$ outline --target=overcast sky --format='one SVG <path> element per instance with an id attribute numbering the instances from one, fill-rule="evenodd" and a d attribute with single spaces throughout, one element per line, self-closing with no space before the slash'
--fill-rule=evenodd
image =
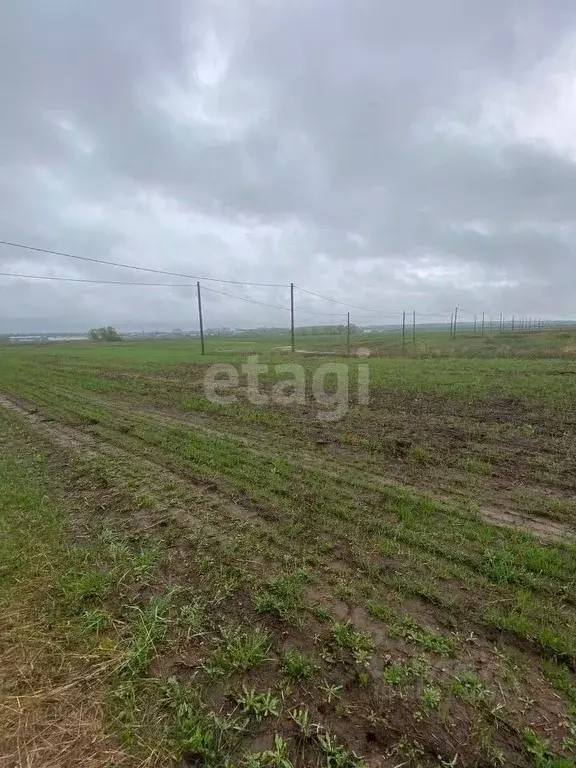
<path id="1" fill-rule="evenodd" d="M 422 313 L 445 313 L 458 303 L 462 311 L 576 317 L 576 3 L 572 0 L 235 0 L 98 0 L 4 0 L 0 7 L 0 239 L 189 274 L 266 283 L 291 283 L 359 306 L 390 312 L 416 309 Z M 126 328 L 196 326 L 194 287 L 151 288 L 31 281 L 0 276 L 0 330 L 83 329 L 106 322 Z M 161 281 L 161 277 L 0 246 L 0 271 L 113 280 Z M 286 312 L 206 293 L 206 324 L 244 326 L 287 323 Z M 251 288 L 212 283 L 213 288 L 282 306 L 290 304 L 285 288 Z M 331 317 L 301 312 L 343 312 L 347 309 L 297 293 L 298 322 L 326 322 Z M 352 319 L 379 321 L 376 315 L 352 310 Z"/>

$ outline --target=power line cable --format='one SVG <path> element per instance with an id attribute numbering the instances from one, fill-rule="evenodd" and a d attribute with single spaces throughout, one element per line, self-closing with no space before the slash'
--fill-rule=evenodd
<path id="1" fill-rule="evenodd" d="M 297 285 L 294 285 L 295 288 L 303 292 L 312 296 L 350 308 L 383 316 L 392 316 L 401 315 L 403 312 L 383 312 L 369 308 L 362 307 L 337 300 L 331 297 L 329 297 L 310 291 Z"/>
<path id="2" fill-rule="evenodd" d="M 8 272 L 0 272 L 0 276 L 14 277 L 27 279 L 40 280 L 46 280 L 68 282 L 96 284 L 111 285 L 161 287 L 196 287 L 191 283 L 155 283 L 147 282 L 125 281 L 102 280 L 83 278 L 73 278 L 58 276 L 29 275 L 25 274 Z"/>
<path id="3" fill-rule="evenodd" d="M 80 261 L 134 270 L 142 272 L 194 280 L 268 288 L 290 288 L 289 284 L 262 283 L 192 275 L 174 272 L 90 257 L 3 240 L 0 240 L 0 245 L 74 259 Z M 36 279 L 93 284 L 126 285 L 157 287 L 190 287 L 186 284 L 150 283 L 143 283 L 132 281 L 99 280 L 86 278 L 69 278 L 57 276 L 49 276 L 27 275 L 16 273 L 0 272 L 0 276 L 17 277 L 28 279 Z M 297 285 L 293 285 L 296 289 L 311 296 L 343 306 L 383 317 L 402 317 L 403 311 L 387 312 L 363 307 L 345 302 L 314 292 Z M 223 293 L 228 296 L 274 308 L 290 311 L 288 307 L 282 307 L 241 297 Z M 344 317 L 345 313 L 331 313 L 317 312 L 299 309 L 300 313 L 321 316 Z M 417 312 L 417 317 L 438 317 L 442 314 L 448 314 L 453 310 L 446 310 L 445 313 L 427 313 Z M 475 313 L 459 308 L 460 312 L 470 315 Z M 205 290 L 214 290 L 203 286 Z"/>
<path id="4" fill-rule="evenodd" d="M 272 304 L 253 299 L 232 294 L 222 291 L 202 286 L 202 290 L 235 299 L 243 300 L 244 301 L 255 304 L 271 308 L 278 309 L 290 312 L 290 308 Z"/>
<path id="5" fill-rule="evenodd" d="M 59 276 L 43 275 L 33 275 L 18 273 L 0 271 L 0 276 L 13 277 L 25 279 L 94 284 L 99 285 L 113 285 L 147 287 L 188 288 L 195 288 L 194 284 L 184 283 L 159 283 L 132 281 L 124 281 L 102 280 L 83 278 L 75 278 Z M 202 289 L 209 292 L 267 307 L 290 312 L 290 308 L 261 301 L 213 289 L 202 285 Z M 345 313 L 322 313 L 298 309 L 301 314 L 317 315 L 337 317 L 345 317 Z"/>
<path id="6" fill-rule="evenodd" d="M 404 310 L 400 310 L 393 312 L 385 312 L 348 303 L 310 291 L 295 284 L 294 287 L 299 290 L 305 293 L 327 301 L 342 305 L 360 311 L 373 313 L 377 315 L 388 317 L 393 317 L 402 316 Z M 417 316 L 425 317 L 427 316 L 434 317 L 443 313 L 427 313 L 417 312 Z M 447 310 L 449 313 L 451 310 Z"/>
<path id="7" fill-rule="evenodd" d="M 190 283 L 163 283 L 132 281 L 126 281 L 68 277 L 47 275 L 33 275 L 20 273 L 0 271 L 0 276 L 20 278 L 24 279 L 79 283 L 99 285 L 114 285 L 148 287 L 183 288 L 196 287 Z M 236 295 L 210 288 L 202 285 L 203 290 L 251 303 L 290 312 L 290 308 Z M 346 317 L 346 313 L 332 313 L 307 310 L 298 307 L 298 313 L 314 316 L 335 317 Z M 423 313 L 418 312 L 417 317 L 442 317 L 442 313 Z M 402 312 L 394 313 L 378 313 L 386 317 L 401 317 Z M 375 319 L 373 316 L 366 318 L 352 318 L 357 321 Z M 307 293 L 312 293 L 304 289 L 300 289 Z M 243 285 L 255 285 L 249 283 Z M 311 294 L 317 296 L 318 294 Z"/>
<path id="8" fill-rule="evenodd" d="M 202 286 L 202 290 L 217 294 L 231 298 L 243 300 L 255 304 L 271 308 L 280 309 L 291 313 L 290 307 L 285 307 L 280 305 L 276 305 L 249 298 L 236 295 L 204 286 Z M 302 314 L 317 315 L 325 315 L 329 314 L 330 316 L 345 317 L 345 314 L 331 313 L 320 313 L 307 311 L 299 308 L 298 312 Z"/>
<path id="9" fill-rule="evenodd" d="M 15 248 L 64 257 L 92 263 L 101 264 L 140 271 L 150 273 L 190 279 L 241 285 L 248 285 L 258 287 L 273 287 L 288 288 L 291 286 L 282 284 L 256 283 L 228 279 L 199 276 L 173 272 L 112 261 L 52 250 L 37 247 L 9 241 L 0 240 L 0 245 L 3 245 Z"/>

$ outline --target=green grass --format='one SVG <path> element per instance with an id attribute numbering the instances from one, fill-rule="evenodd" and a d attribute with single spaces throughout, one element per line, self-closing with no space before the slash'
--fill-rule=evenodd
<path id="1" fill-rule="evenodd" d="M 236 701 L 243 713 L 260 721 L 267 717 L 278 717 L 280 713 L 280 699 L 274 696 L 270 690 L 260 692 L 250 689 L 250 690 L 243 686 L 242 692 L 236 697 Z"/>
<path id="2" fill-rule="evenodd" d="M 282 669 L 286 677 L 294 681 L 298 681 L 310 678 L 318 667 L 312 662 L 302 653 L 295 648 L 285 652 L 282 661 Z"/>
<path id="3" fill-rule="evenodd" d="M 574 765 L 574 760 L 556 757 L 550 750 L 546 742 L 537 736 L 532 729 L 527 728 L 524 732 L 523 739 L 526 751 L 531 755 L 535 768 L 572 768 Z"/>
<path id="4" fill-rule="evenodd" d="M 245 632 L 238 628 L 223 629 L 220 643 L 206 664 L 206 668 L 211 674 L 224 675 L 239 671 L 244 672 L 251 669 L 265 660 L 270 649 L 270 637 L 263 629 L 257 628 Z"/>
<path id="5" fill-rule="evenodd" d="M 332 625 L 331 633 L 333 641 L 337 646 L 347 649 L 352 653 L 354 660 L 358 663 L 365 663 L 370 657 L 374 648 L 373 640 L 369 632 L 356 630 L 350 623 L 337 622 Z"/>
<path id="6" fill-rule="evenodd" d="M 492 695 L 490 691 L 478 677 L 472 672 L 464 672 L 456 677 L 452 685 L 452 691 L 454 695 L 464 700 L 474 703 L 486 702 Z"/>
<path id="7" fill-rule="evenodd" d="M 410 450 L 410 457 L 413 461 L 418 462 L 427 463 L 432 460 L 432 454 L 425 446 L 417 445 L 413 445 Z"/>
<path id="8" fill-rule="evenodd" d="M 474 474 L 483 475 L 487 475 L 491 474 L 492 469 L 490 463 L 478 458 L 470 458 L 464 460 L 463 465 L 467 472 Z"/>
<path id="9" fill-rule="evenodd" d="M 171 595 L 154 597 L 143 609 L 137 606 L 133 607 L 137 614 L 135 630 L 119 667 L 119 673 L 124 676 L 129 677 L 139 676 L 146 672 L 151 662 L 157 654 L 157 650 L 167 631 L 168 613 Z"/>
<path id="10" fill-rule="evenodd" d="M 387 624 L 389 635 L 393 637 L 401 637 L 406 641 L 419 647 L 423 650 L 447 657 L 455 655 L 458 645 L 453 638 L 444 636 L 421 627 L 412 617 L 402 617 L 389 606 L 372 602 L 368 607 L 373 616 L 381 619 Z"/>
<path id="11" fill-rule="evenodd" d="M 186 634 L 186 638 L 189 642 L 193 637 L 200 637 L 204 635 L 205 626 L 207 621 L 207 610 L 200 599 L 197 598 L 193 601 L 182 606 L 180 612 L 179 621 L 185 630 Z"/>
<path id="12" fill-rule="evenodd" d="M 428 685 L 423 690 L 422 695 L 421 706 L 424 713 L 429 713 L 438 710 L 442 697 L 442 693 L 440 689 L 432 685 Z"/>
<path id="13" fill-rule="evenodd" d="M 304 608 L 303 597 L 303 585 L 308 579 L 307 575 L 301 571 L 294 574 L 289 574 L 266 580 L 256 597 L 256 609 L 258 613 L 269 613 L 274 614 L 285 621 L 289 622 L 298 620 Z"/>
<path id="14" fill-rule="evenodd" d="M 428 666 L 425 660 L 421 658 L 415 658 L 405 662 L 401 661 L 391 663 L 382 671 L 382 678 L 384 682 L 392 686 L 403 686 L 416 680 L 421 679 L 426 679 L 428 674 Z"/>
<path id="15" fill-rule="evenodd" d="M 558 691 L 562 692 L 571 702 L 574 712 L 576 712 L 576 684 L 572 673 L 565 665 L 559 664 L 552 659 L 546 659 L 542 661 L 542 670 L 544 677 L 552 683 Z"/>
<path id="16" fill-rule="evenodd" d="M 109 737 L 105 723 L 90 720 L 102 699 L 101 680 L 117 662 L 114 644 L 103 642 L 113 623 L 113 615 L 99 605 L 113 589 L 109 576 L 95 569 L 93 553 L 71 545 L 68 539 L 70 521 L 69 510 L 59 497 L 47 456 L 39 446 L 31 448 L 26 436 L 0 412 L 0 614 L 0 632 L 3 637 L 2 706 L 0 710 L 0 728 L 6 738 L 4 745 L 9 752 L 12 732 L 18 734 L 20 748 L 31 752 L 42 744 L 44 729 L 49 728 L 58 714 L 52 712 L 51 692 L 64 685 L 66 696 L 60 708 L 59 736 L 44 753 L 58 764 L 74 763 L 85 754 L 84 749 L 107 750 L 109 755 L 124 759 L 122 747 Z M 78 737 L 79 722 L 84 730 L 86 741 Z M 21 711 L 15 710 L 12 702 L 19 699 Z M 21 727 L 22 717 L 28 718 L 26 727 Z M 72 717 L 75 709 L 80 713 L 79 718 Z"/>
<path id="17" fill-rule="evenodd" d="M 576 493 L 572 379 L 576 364 L 569 349 L 574 335 L 534 334 L 447 337 L 443 332 L 423 331 L 402 355 L 394 333 L 357 336 L 353 344 L 365 343 L 383 356 L 370 358 L 371 404 L 359 405 L 354 398 L 357 360 L 350 359 L 351 404 L 341 423 L 319 423 L 312 401 L 302 409 L 252 405 L 241 398 L 232 406 L 217 406 L 205 399 L 201 379 L 210 362 L 240 362 L 256 351 L 268 362 L 301 361 L 309 378 L 324 359 L 284 353 L 282 336 L 209 340 L 209 354 L 202 360 L 195 341 L 62 345 L 0 349 L 0 391 L 37 407 L 50 420 L 27 424 L 21 415 L 0 413 L 0 605 L 12 632 L 31 626 L 20 646 L 39 641 L 102 670 L 99 695 L 103 734 L 137 759 L 181 760 L 183 755 L 199 755 L 205 764 L 298 765 L 303 753 L 311 764 L 357 765 L 360 761 L 347 742 L 362 743 L 367 758 L 390 748 L 353 735 L 379 732 L 381 711 L 390 720 L 398 762 L 425 758 L 450 765 L 454 740 L 464 745 L 463 764 L 532 759 L 542 765 L 560 765 L 570 750 L 558 735 L 525 737 L 530 718 L 509 703 L 557 694 L 568 724 L 575 699 L 571 668 L 576 660 L 576 548 L 569 533 L 576 523 L 569 500 Z M 496 515 L 511 512 L 564 528 L 559 539 L 537 538 L 530 526 L 502 527 Z M 307 335 L 301 348 L 338 351 L 328 337 Z M 512 682 L 501 659 L 511 650 L 523 658 Z M 418 741 L 400 733 L 410 710 L 418 726 Z M 470 670 L 486 665 L 490 687 Z M 262 384 L 267 392 L 277 381 L 272 370 Z M 77 438 L 81 451 L 58 440 Z"/>

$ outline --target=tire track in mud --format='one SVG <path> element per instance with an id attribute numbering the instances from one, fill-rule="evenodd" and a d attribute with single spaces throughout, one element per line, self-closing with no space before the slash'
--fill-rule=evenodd
<path id="1" fill-rule="evenodd" d="M 173 520 L 188 528 L 200 527 L 221 539 L 223 533 L 222 526 L 223 518 L 229 520 L 232 524 L 240 522 L 266 526 L 266 521 L 259 518 L 256 512 L 209 488 L 200 484 L 194 484 L 163 466 L 144 457 L 138 456 L 138 469 L 141 474 L 146 473 L 148 480 L 143 480 L 141 491 L 153 493 L 154 489 L 150 484 L 150 477 L 154 475 L 173 486 L 185 487 L 196 495 L 194 509 L 171 506 L 169 513 Z M 52 443 L 68 452 L 83 458 L 96 458 L 102 455 L 113 458 L 124 464 L 133 465 L 135 456 L 123 448 L 55 420 L 43 414 L 41 410 L 31 404 L 23 405 L 0 393 L 0 406 L 32 426 L 46 437 Z M 155 519 L 146 521 L 145 530 L 162 522 Z M 218 526 L 213 523 L 214 512 L 221 513 Z M 139 510 L 140 520 L 145 517 L 143 511 Z M 158 513 L 151 512 L 149 516 L 154 517 Z"/>
<path id="2" fill-rule="evenodd" d="M 210 490 L 170 470 L 164 466 L 78 429 L 55 420 L 30 403 L 25 405 L 0 393 L 0 406 L 32 426 L 51 442 L 70 453 L 87 457 L 109 456 L 130 467 L 137 457 L 139 470 L 149 470 L 167 484 L 176 485 L 201 494 L 194 509 L 171 506 L 167 513 L 174 523 L 184 528 L 201 530 L 222 541 L 238 536 L 238 522 L 246 523 L 257 536 L 259 530 L 265 537 L 269 548 L 265 558 L 269 563 L 259 562 L 267 571 L 280 566 L 288 550 L 301 551 L 297 543 L 295 548 L 285 540 L 282 547 L 267 536 L 274 526 L 256 512 L 236 504 L 223 494 Z M 385 640 L 381 622 L 371 617 L 356 597 L 342 600 L 335 596 L 333 579 L 346 574 L 352 579 L 358 578 L 358 564 L 351 551 L 319 558 L 314 570 L 319 580 L 314 578 L 306 591 L 308 600 L 329 605 L 341 614 L 341 619 L 352 621 L 382 640 L 375 645 L 385 651 L 393 647 L 409 655 L 405 643 L 397 643 Z M 463 605 L 453 609 L 464 621 L 471 622 L 477 637 L 477 653 L 467 648 L 469 658 L 482 657 L 489 653 L 495 639 L 500 637 L 536 657 L 542 656 L 542 649 L 509 633 L 485 626 L 475 621 L 469 614 L 469 606 Z M 445 610 L 416 597 L 412 597 L 413 611 L 429 627 L 445 626 L 442 616 Z M 149 511 L 147 520 L 137 510 L 134 514 L 143 524 L 130 530 L 137 535 L 163 523 L 158 511 Z M 386 599 L 387 588 L 383 585 L 381 595 Z M 218 524 L 214 523 L 214 512 L 219 513 Z M 121 489 L 123 478 L 115 478 Z M 143 484 L 142 491 L 152 490 Z"/>
<path id="3" fill-rule="evenodd" d="M 105 455 L 129 464 L 134 462 L 134 455 L 125 450 L 74 427 L 66 425 L 43 413 L 40 408 L 19 398 L 19 402 L 0 393 L 0 407 L 8 411 L 18 419 L 30 425 L 34 431 L 67 453 L 85 458 Z M 320 600 L 336 608 L 336 613 L 347 620 L 357 619 L 358 610 L 362 610 L 363 616 L 362 628 L 370 630 L 377 636 L 382 635 L 381 621 L 371 619 L 364 609 L 360 609 L 354 601 L 343 601 L 335 597 L 330 588 L 330 575 L 339 577 L 347 573 L 352 579 L 358 576 L 357 564 L 350 553 L 341 553 L 342 557 L 330 555 L 317 564 L 323 575 L 316 587 L 311 583 L 306 590 L 308 600 L 311 605 Z M 231 508 L 230 499 L 209 492 L 206 496 L 206 502 L 217 500 L 218 510 L 225 509 L 232 518 L 232 525 L 240 518 L 262 529 L 264 533 L 272 527 L 265 519 L 256 519 L 258 514 L 243 508 Z M 168 512 L 175 522 L 185 528 L 201 527 L 203 531 L 209 529 L 211 534 L 220 539 L 224 538 L 222 529 L 213 525 L 208 525 L 203 521 L 196 521 L 198 525 L 194 525 L 194 511 L 172 508 Z M 138 455 L 139 468 L 149 468 L 165 481 L 196 490 L 196 485 L 165 467 Z M 144 533 L 162 523 L 162 516 L 152 513 L 143 521 L 140 511 L 136 512 L 142 525 L 130 530 L 135 534 Z M 420 615 L 424 614 L 428 624 L 437 626 L 438 619 L 433 608 L 422 604 L 419 610 Z M 281 563 L 290 546 L 284 541 L 284 549 L 277 548 L 277 552 L 268 554 L 276 557 L 276 564 Z M 122 479 L 117 477 L 118 487 L 122 485 Z"/>
<path id="4" fill-rule="evenodd" d="M 266 544 L 281 560 L 289 549 L 299 553 L 298 543 L 292 544 L 283 540 L 282 546 L 272 540 L 271 534 L 275 526 L 255 508 L 243 506 L 227 495 L 214 487 L 211 481 L 196 480 L 169 468 L 140 454 L 135 454 L 126 449 L 80 429 L 66 424 L 44 413 L 38 406 L 21 398 L 9 397 L 0 393 L 0 406 L 31 426 L 51 442 L 68 453 L 84 458 L 104 456 L 112 457 L 128 467 L 132 466 L 137 458 L 139 470 L 146 469 L 167 484 L 180 487 L 199 495 L 194 509 L 171 507 L 169 513 L 173 521 L 186 528 L 201 528 L 220 540 L 237 536 L 239 524 L 249 524 L 254 533 L 260 532 L 266 539 Z M 139 509 L 137 515 L 145 525 L 132 531 L 137 534 L 163 523 L 158 514 L 151 513 L 146 520 Z M 355 564 L 344 560 L 339 566 L 340 573 L 346 571 L 353 575 L 357 573 Z M 205 519 L 195 520 L 201 504 L 206 510 Z M 117 408 L 122 413 L 134 416 L 139 411 Z M 145 480 L 141 491 L 154 493 L 154 488 L 147 485 Z M 84 398 L 95 404 L 108 405 L 97 398 Z M 120 478 L 114 478 L 119 487 L 127 484 Z M 223 530 L 223 525 L 227 520 L 230 531 Z M 214 514 L 218 515 L 218 524 L 214 523 Z"/>
<path id="5" fill-rule="evenodd" d="M 449 494 L 425 491 L 417 485 L 408 483 L 393 475 L 377 474 L 358 466 L 357 462 L 343 461 L 341 456 L 337 461 L 328 456 L 319 457 L 316 453 L 281 437 L 284 445 L 280 451 L 268 442 L 261 449 L 250 436 L 220 429 L 210 423 L 210 416 L 176 415 L 157 408 L 125 408 L 122 404 L 92 395 L 82 394 L 81 398 L 75 398 L 98 407 L 103 407 L 130 417 L 136 416 L 153 419 L 160 422 L 179 424 L 219 439 L 232 440 L 242 445 L 244 449 L 255 455 L 289 459 L 296 464 L 307 463 L 334 480 L 342 481 L 342 464 L 356 477 L 350 479 L 351 484 L 364 488 L 367 484 L 378 490 L 394 489 L 437 501 L 448 507 L 448 511 L 457 516 L 472 516 L 473 512 L 466 515 L 465 503 L 460 506 L 458 500 Z M 550 541 L 563 542 L 576 539 L 576 528 L 567 523 L 544 516 L 525 513 L 508 505 L 493 503 L 474 503 L 474 511 L 486 522 L 510 528 L 527 531 L 543 542 Z M 84 432 L 59 423 L 60 436 L 72 443 L 82 434 L 82 439 L 108 446 L 111 451 L 113 445 L 104 440 L 98 440 Z M 152 465 L 182 482 L 182 478 L 161 464 L 151 461 Z M 188 483 L 200 487 L 210 487 L 210 482 L 204 483 L 199 479 L 186 478 Z M 257 517 L 258 513 L 252 509 L 244 508 L 244 513 L 238 515 L 244 518 Z M 5 401 L 15 403 L 4 396 L 0 400 L 0 406 Z M 114 446 L 114 450 L 123 451 L 123 456 L 128 455 L 124 449 Z M 23 412 L 31 413 L 30 408 L 22 407 Z M 66 392 L 66 396 L 74 397 L 74 393 Z"/>
<path id="6" fill-rule="evenodd" d="M 480 517 L 486 522 L 527 531 L 542 540 L 561 541 L 568 539 L 576 539 L 576 529 L 567 524 L 542 516 L 528 515 L 507 506 L 476 504 L 476 508 Z M 219 430 L 208 423 L 208 418 L 196 419 L 189 417 L 171 415 L 156 409 L 137 409 L 136 413 L 143 415 L 152 415 L 160 421 L 183 424 L 209 435 L 228 440 L 232 439 L 242 444 L 247 450 L 259 455 L 265 455 L 245 436 Z M 433 499 L 449 506 L 455 514 L 461 515 L 463 511 L 454 509 L 457 503 L 451 496 L 429 492 L 425 493 L 420 487 L 402 482 L 393 476 L 379 475 L 358 468 L 357 465 L 346 462 L 347 469 L 356 473 L 359 479 L 363 478 L 370 484 L 383 490 L 389 487 L 412 493 L 418 496 Z M 281 451 L 275 450 L 273 446 L 267 444 L 265 453 L 274 455 L 280 458 L 290 455 L 291 460 L 301 464 L 303 460 L 309 465 L 313 465 L 324 472 L 329 477 L 342 480 L 341 468 L 328 458 L 320 459 L 316 454 L 303 448 L 291 448 Z M 326 469 L 330 464 L 334 464 L 334 468 Z M 126 413 L 131 413 L 128 409 L 121 409 Z"/>

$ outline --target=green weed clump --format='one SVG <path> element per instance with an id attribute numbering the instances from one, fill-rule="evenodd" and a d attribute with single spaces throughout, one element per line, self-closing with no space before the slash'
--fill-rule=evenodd
<path id="1" fill-rule="evenodd" d="M 270 649 L 270 636 L 261 628 L 250 629 L 245 631 L 239 627 L 228 629 L 223 629 L 221 642 L 205 665 L 206 670 L 211 674 L 226 675 L 235 672 L 245 672 L 265 660 Z"/>
<path id="2" fill-rule="evenodd" d="M 296 681 L 307 679 L 313 675 L 318 667 L 302 653 L 296 649 L 291 649 L 284 654 L 282 661 L 282 668 L 285 675 L 291 680 Z"/>
<path id="3" fill-rule="evenodd" d="M 304 610 L 303 595 L 303 586 L 308 579 L 307 574 L 301 571 L 294 574 L 283 575 L 276 578 L 268 579 L 257 593 L 256 602 L 256 610 L 260 613 L 271 613 L 288 622 L 295 622 L 301 618 Z"/>

